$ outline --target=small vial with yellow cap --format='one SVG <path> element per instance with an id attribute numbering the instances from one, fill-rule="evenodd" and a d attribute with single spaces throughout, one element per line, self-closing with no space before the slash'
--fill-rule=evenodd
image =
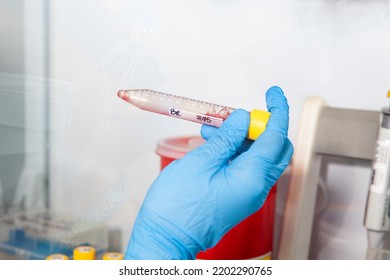
<path id="1" fill-rule="evenodd" d="M 104 252 L 102 259 L 105 260 L 123 260 L 123 254 L 122 254 L 118 252 L 106 252 L 105 254 Z"/>
<path id="2" fill-rule="evenodd" d="M 48 256 L 47 255 L 46 260 L 69 260 L 69 257 L 67 255 L 61 254 L 52 254 Z"/>
<path id="3" fill-rule="evenodd" d="M 79 246 L 73 249 L 73 260 L 95 260 L 96 258 L 96 251 L 94 247 L 92 246 Z"/>
<path id="4" fill-rule="evenodd" d="M 390 98 L 390 90 L 388 90 L 387 93 L 387 98 Z M 390 111 L 390 107 L 389 105 L 389 109 Z"/>

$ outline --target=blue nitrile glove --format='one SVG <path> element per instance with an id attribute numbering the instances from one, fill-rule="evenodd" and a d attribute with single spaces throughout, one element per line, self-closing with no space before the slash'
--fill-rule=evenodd
<path id="1" fill-rule="evenodd" d="M 187 154 L 184 158 L 174 161 L 164 169 L 149 189 L 134 225 L 132 234 L 125 257 L 127 259 L 194 259 L 197 253 L 213 246 L 222 238 L 225 233 L 241 221 L 258 210 L 263 204 L 271 188 L 288 165 L 293 153 L 293 146 L 287 137 L 289 113 L 287 101 L 281 89 L 277 87 L 271 87 L 267 92 L 266 97 L 268 109 L 271 113 L 267 128 L 260 137 L 249 146 L 246 138 L 249 122 L 249 113 L 241 109 L 235 110 L 219 129 L 203 127 L 201 132 L 208 140 L 205 144 Z"/>

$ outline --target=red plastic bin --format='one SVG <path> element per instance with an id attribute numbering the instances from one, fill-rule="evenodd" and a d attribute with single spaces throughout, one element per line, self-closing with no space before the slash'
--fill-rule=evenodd
<path id="1" fill-rule="evenodd" d="M 229 231 L 224 236 L 214 247 L 198 254 L 196 259 L 223 260 L 265 259 L 271 259 L 272 255 L 272 250 L 274 227 L 274 223 L 276 196 L 276 184 L 271 190 L 262 208 L 244 220 Z M 193 149 L 204 143 L 204 140 L 198 136 L 185 136 L 181 137 L 166 138 L 159 141 L 157 145 L 156 152 L 160 157 L 160 171 L 173 161 L 180 158 Z"/>

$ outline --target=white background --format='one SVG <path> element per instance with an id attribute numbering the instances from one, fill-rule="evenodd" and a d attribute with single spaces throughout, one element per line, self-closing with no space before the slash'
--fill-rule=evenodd
<path id="1" fill-rule="evenodd" d="M 116 97 L 116 90 L 126 88 L 147 88 L 249 110 L 255 107 L 262 109 L 266 107 L 264 94 L 269 86 L 278 85 L 283 88 L 290 104 L 290 138 L 295 143 L 303 102 L 309 96 L 321 96 L 332 107 L 378 110 L 387 105 L 386 93 L 390 86 L 390 1 L 317 0 L 229 1 L 214 0 L 202 1 L 179 1 L 71 0 L 51 2 L 50 36 L 51 50 L 51 79 L 58 81 L 59 86 L 52 92 L 51 107 L 51 201 L 55 209 L 107 222 L 111 228 L 122 231 L 122 249 L 126 246 L 136 214 L 147 189 L 159 172 L 159 159 L 154 152 L 158 140 L 168 136 L 178 136 L 199 133 L 199 125 L 148 113 L 132 107 Z M 362 225 L 370 166 L 347 161 L 340 161 L 329 168 L 327 181 L 331 200 L 321 219 L 317 221 L 311 258 L 330 259 L 362 259 L 365 255 L 366 233 Z"/>

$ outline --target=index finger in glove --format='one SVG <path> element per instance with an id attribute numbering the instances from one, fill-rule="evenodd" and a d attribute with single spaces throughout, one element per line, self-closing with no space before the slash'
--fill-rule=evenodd
<path id="1" fill-rule="evenodd" d="M 254 151 L 258 154 L 264 156 L 269 156 L 269 160 L 274 161 L 278 158 L 284 146 L 284 143 L 287 138 L 289 122 L 289 108 L 286 97 L 285 98 L 283 91 L 279 87 L 275 86 L 269 89 L 266 94 L 267 108 L 271 114 L 265 130 L 253 144 L 250 149 Z"/>
<path id="2" fill-rule="evenodd" d="M 267 127 L 268 130 L 273 130 L 277 131 L 281 133 L 285 136 L 287 136 L 288 127 L 289 121 L 289 107 L 285 96 L 282 90 L 278 86 L 273 86 L 267 91 L 266 96 L 267 107 L 269 112 L 272 112 L 268 122 Z"/>

